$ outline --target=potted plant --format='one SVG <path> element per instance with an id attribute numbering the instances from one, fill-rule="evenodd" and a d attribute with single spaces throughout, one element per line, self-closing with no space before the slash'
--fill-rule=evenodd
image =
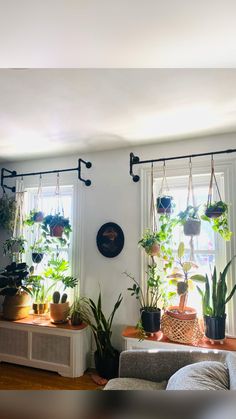
<path id="1" fill-rule="evenodd" d="M 7 231 L 13 231 L 15 218 L 16 206 L 16 202 L 14 197 L 10 197 L 5 193 L 4 192 L 2 196 L 0 199 L 0 228 L 1 228 Z"/>
<path id="2" fill-rule="evenodd" d="M 43 273 L 43 276 L 48 279 L 51 280 L 55 287 L 58 283 L 60 283 L 64 286 L 64 290 L 67 288 L 75 288 L 78 283 L 78 278 L 74 278 L 73 276 L 68 275 L 69 267 L 69 262 L 63 259 L 59 259 L 59 257 L 55 257 L 53 256 L 48 262 L 48 266 Z"/>
<path id="3" fill-rule="evenodd" d="M 88 302 L 87 298 L 83 297 L 76 297 L 70 309 L 70 318 L 72 326 L 77 326 L 82 324 L 83 322 L 88 324 L 90 321 L 90 312 L 88 306 Z"/>
<path id="4" fill-rule="evenodd" d="M 114 316 L 122 301 L 121 293 L 119 296 L 109 317 L 107 319 L 102 309 L 101 293 L 100 291 L 98 299 L 97 304 L 90 298 L 88 300 L 88 305 L 90 308 L 92 315 L 92 317 L 88 323 L 91 328 L 96 344 L 96 350 L 94 356 L 95 363 L 96 369 L 98 373 L 102 378 L 109 379 L 113 378 L 118 376 L 119 358 L 119 351 L 114 348 L 111 342 L 112 332 L 112 325 Z"/>
<path id="5" fill-rule="evenodd" d="M 183 226 L 184 234 L 187 236 L 196 236 L 200 235 L 201 229 L 201 220 L 198 214 L 199 207 L 188 205 L 186 209 L 178 214 L 179 221 Z"/>
<path id="6" fill-rule="evenodd" d="M 212 229 L 220 234 L 224 240 L 228 241 L 231 239 L 232 233 L 229 228 L 228 221 L 228 206 L 225 202 L 221 201 L 217 201 L 219 202 L 212 203 L 207 206 L 205 212 L 205 214 L 201 217 L 202 219 L 211 223 Z"/>
<path id="7" fill-rule="evenodd" d="M 145 250 L 148 255 L 153 256 L 159 256 L 160 254 L 160 240 L 158 232 L 153 232 L 147 229 L 143 236 L 139 241 L 138 244 L 142 246 Z"/>
<path id="8" fill-rule="evenodd" d="M 199 267 L 193 262 L 184 260 L 185 251 L 185 247 L 183 242 L 181 242 L 178 247 L 177 256 L 178 254 L 177 265 L 169 276 L 170 280 L 170 284 L 175 286 L 177 289 L 177 293 L 179 297 L 179 306 L 172 306 L 167 308 L 166 313 L 170 316 L 181 320 L 195 319 L 197 315 L 196 310 L 192 308 L 187 306 L 187 302 L 189 289 L 192 282 L 205 282 L 205 278 L 201 275 L 195 274 L 193 275 L 192 271 L 197 269 Z"/>
<path id="9" fill-rule="evenodd" d="M 60 238 L 64 235 L 68 238 L 72 230 L 70 224 L 69 219 L 58 213 L 59 214 L 52 215 L 48 215 L 44 218 L 42 228 L 44 231 L 52 237 Z"/>
<path id="10" fill-rule="evenodd" d="M 45 253 L 49 253 L 50 249 L 50 247 L 45 240 L 44 240 L 42 236 L 39 240 L 35 240 L 34 244 L 31 246 L 30 247 L 30 248 L 32 252 L 32 261 L 37 264 L 41 263 L 41 262 L 43 259 Z"/>
<path id="11" fill-rule="evenodd" d="M 41 315 L 46 313 L 48 311 L 50 298 L 49 295 L 50 290 L 54 287 L 54 283 L 50 285 L 46 284 L 45 282 L 45 278 L 41 275 L 34 275 L 34 268 L 32 265 L 29 270 L 30 274 L 27 278 L 26 283 L 27 287 L 31 289 L 31 291 L 33 298 L 33 303 L 32 307 L 35 315 L 36 314 Z"/>
<path id="12" fill-rule="evenodd" d="M 234 256 L 224 269 L 222 273 L 221 272 L 217 279 L 217 272 L 215 266 L 212 276 L 211 287 L 207 274 L 205 280 L 205 288 L 204 292 L 199 286 L 198 290 L 202 298 L 202 307 L 204 319 L 205 331 L 205 336 L 212 340 L 223 340 L 225 337 L 226 305 L 230 300 L 233 296 L 236 290 L 236 284 L 233 288 L 229 294 L 227 290 L 226 277 Z"/>
<path id="13" fill-rule="evenodd" d="M 166 294 L 164 284 L 160 276 L 157 271 L 157 265 L 154 263 L 148 266 L 147 277 L 147 282 L 146 293 L 142 290 L 138 282 L 132 275 L 125 272 L 126 276 L 130 278 L 134 282 L 133 286 L 127 289 L 131 292 L 131 296 L 135 296 L 139 303 L 141 316 L 138 327 L 142 333 L 142 328 L 145 333 L 157 333 L 160 329 L 161 310 L 159 304 L 160 300 L 164 300 L 166 298 Z"/>
<path id="14" fill-rule="evenodd" d="M 52 296 L 53 301 L 50 305 L 50 318 L 51 322 L 56 324 L 68 322 L 69 310 L 69 303 L 67 300 L 67 294 L 65 293 L 64 292 L 61 298 L 60 292 L 56 291 L 53 294 L 53 298 Z"/>
<path id="15" fill-rule="evenodd" d="M 9 256 L 12 261 L 14 261 L 16 260 L 20 262 L 22 261 L 22 254 L 25 253 L 25 248 L 26 240 L 22 237 L 11 237 L 4 242 L 3 247 L 3 252 L 5 256 Z"/>
<path id="16" fill-rule="evenodd" d="M 161 195 L 163 196 L 158 196 L 156 203 L 157 209 L 157 213 L 162 214 L 168 214 L 172 212 L 173 210 L 173 197 L 168 195 Z"/>
<path id="17" fill-rule="evenodd" d="M 1 271 L 0 276 L 0 295 L 6 296 L 3 303 L 3 317 L 8 320 L 17 320 L 22 319 L 28 316 L 31 307 L 30 302 L 31 298 L 29 297 L 32 295 L 31 291 L 25 284 L 27 278 L 29 274 L 27 265 L 24 263 L 19 263 L 13 262 L 9 265 L 7 265 L 5 269 Z"/>
<path id="18" fill-rule="evenodd" d="M 29 226 L 33 226 L 36 223 L 42 223 L 44 218 L 44 213 L 41 211 L 34 209 L 32 210 L 31 210 L 29 214 L 24 221 L 24 225 L 25 224 Z"/>

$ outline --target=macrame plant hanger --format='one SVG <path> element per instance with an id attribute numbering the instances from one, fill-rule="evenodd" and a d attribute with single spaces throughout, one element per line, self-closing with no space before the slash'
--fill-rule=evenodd
<path id="1" fill-rule="evenodd" d="M 16 205 L 15 216 L 13 234 L 13 238 L 18 238 L 23 236 L 24 220 L 24 198 L 25 194 L 24 187 L 23 177 L 22 177 L 18 185 L 18 187 L 16 193 Z"/>
<path id="2" fill-rule="evenodd" d="M 59 173 L 57 173 L 57 177 L 56 184 L 55 194 L 57 202 L 56 207 L 54 210 L 55 214 L 59 214 L 63 216 L 64 218 L 64 211 L 63 204 L 61 199 L 60 182 L 60 177 Z"/>
<path id="3" fill-rule="evenodd" d="M 40 173 L 39 179 L 39 183 L 36 197 L 35 204 L 35 211 L 37 212 L 42 211 L 42 176 Z M 40 240 L 41 232 L 41 228 L 40 223 L 36 223 L 36 241 L 38 241 Z"/>
<path id="4" fill-rule="evenodd" d="M 189 163 L 189 175 L 188 188 L 187 203 L 186 207 L 188 208 L 190 204 L 190 200 L 192 196 L 192 204 L 195 209 L 196 207 L 196 202 L 194 192 L 193 182 L 192 169 L 192 161 L 190 156 Z M 190 260 L 193 261 L 195 260 L 194 249 L 194 244 L 193 235 L 191 235 L 190 240 Z"/>
<path id="5" fill-rule="evenodd" d="M 151 164 L 151 178 L 150 176 L 151 182 L 150 186 L 151 190 L 151 194 L 150 209 L 150 219 L 151 229 L 153 232 L 157 232 L 157 226 L 156 211 L 154 199 L 154 172 L 153 161 Z"/>
<path id="6" fill-rule="evenodd" d="M 211 174 L 209 187 L 207 203 L 207 208 L 212 204 L 213 188 L 213 183 L 215 182 L 216 189 L 220 200 L 221 202 L 222 200 L 218 184 L 216 178 L 215 173 L 214 162 L 214 158 L 212 153 L 211 158 Z"/>

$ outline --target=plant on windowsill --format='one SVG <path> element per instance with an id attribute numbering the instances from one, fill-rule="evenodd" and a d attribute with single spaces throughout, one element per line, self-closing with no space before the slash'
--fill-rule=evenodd
<path id="1" fill-rule="evenodd" d="M 218 340 L 222 341 L 225 337 L 226 305 L 230 300 L 233 296 L 236 291 L 236 285 L 232 288 L 231 292 L 228 293 L 226 280 L 228 271 L 231 264 L 235 256 L 234 256 L 226 266 L 221 274 L 217 278 L 216 266 L 211 277 L 211 287 L 210 285 L 208 276 L 206 274 L 205 283 L 205 287 L 204 292 L 199 286 L 197 288 L 202 298 L 202 309 L 204 318 L 205 332 L 205 336 L 213 341 Z"/>
<path id="2" fill-rule="evenodd" d="M 178 214 L 179 223 L 184 226 L 183 227 L 184 233 L 186 236 L 196 236 L 200 235 L 201 227 L 201 220 L 198 212 L 199 210 L 199 206 L 195 207 L 191 205 L 188 205 L 186 209 Z"/>
<path id="3" fill-rule="evenodd" d="M 114 378 L 118 376 L 119 358 L 119 351 L 114 348 L 111 341 L 112 333 L 112 325 L 114 316 L 120 305 L 123 298 L 120 294 L 109 317 L 107 319 L 102 309 L 101 291 L 99 294 L 97 304 L 91 299 L 89 298 L 87 303 L 90 309 L 92 314 L 91 318 L 86 321 L 91 328 L 96 344 L 96 351 L 94 355 L 95 364 L 97 372 L 102 378 L 109 379 Z"/>
<path id="4" fill-rule="evenodd" d="M 52 237 L 61 238 L 63 237 L 63 234 L 68 240 L 69 236 L 69 235 L 72 231 L 69 219 L 58 213 L 54 215 L 51 214 L 44 217 L 42 226 L 42 230 L 48 235 Z"/>
<path id="5" fill-rule="evenodd" d="M 27 278 L 26 281 L 26 285 L 31 291 L 33 298 L 33 306 L 32 306 L 34 313 L 40 315 L 44 314 L 48 311 L 49 305 L 49 303 L 51 299 L 50 291 L 56 286 L 53 282 L 50 286 L 46 283 L 46 279 L 41 275 L 35 275 L 34 272 L 34 268 L 32 265 L 29 270 L 30 274 Z"/>
<path id="6" fill-rule="evenodd" d="M 15 216 L 16 206 L 16 202 L 14 197 L 8 197 L 8 195 L 4 192 L 1 198 L 0 199 L 0 228 L 4 229 L 4 230 L 12 232 L 14 227 Z"/>
<path id="7" fill-rule="evenodd" d="M 65 323 L 68 321 L 69 311 L 69 303 L 67 300 L 67 294 L 65 293 L 61 296 L 59 291 L 55 291 L 53 294 L 52 300 L 53 300 L 50 304 L 50 319 L 52 323 L 56 324 Z"/>
<path id="8" fill-rule="evenodd" d="M 12 262 L 11 264 L 6 266 L 5 269 L 0 272 L 0 295 L 6 296 L 3 303 L 3 317 L 8 320 L 17 320 L 22 319 L 28 316 L 31 307 L 30 302 L 30 297 L 32 293 L 30 289 L 26 284 L 29 273 L 26 263 L 20 263 Z"/>
<path id="9" fill-rule="evenodd" d="M 89 324 L 91 321 L 91 314 L 88 305 L 88 299 L 85 297 L 76 297 L 70 309 L 70 318 L 72 326 L 82 325 L 80 324 L 85 323 Z"/>
<path id="10" fill-rule="evenodd" d="M 178 257 L 176 266 L 173 270 L 173 272 L 167 277 L 170 278 L 169 284 L 176 287 L 179 298 L 179 306 L 172 306 L 167 308 L 166 313 L 171 316 L 178 319 L 188 320 L 196 318 L 196 310 L 192 308 L 187 306 L 188 293 L 193 287 L 193 282 L 198 282 L 202 283 L 205 282 L 205 277 L 201 275 L 197 274 L 193 274 L 193 270 L 199 269 L 198 267 L 194 262 L 190 261 L 185 261 L 184 257 L 185 255 L 185 247 L 183 242 L 181 242 L 178 247 L 177 255 Z"/>
<path id="11" fill-rule="evenodd" d="M 228 206 L 225 202 L 221 201 L 217 201 L 219 202 L 213 202 L 206 206 L 205 213 L 202 217 L 201 216 L 202 220 L 207 221 L 211 224 L 212 228 L 214 231 L 219 233 L 225 241 L 230 241 L 232 234 L 232 233 L 229 228 L 228 221 Z"/>

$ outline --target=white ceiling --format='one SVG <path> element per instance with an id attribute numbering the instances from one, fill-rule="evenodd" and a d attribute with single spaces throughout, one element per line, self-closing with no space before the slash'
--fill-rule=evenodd
<path id="1" fill-rule="evenodd" d="M 236 131 L 236 69 L 203 70 L 190 69 L 164 70 L 159 69 L 95 70 L 72 69 L 58 70 L 8 70 L 0 69 L 0 160 L 12 160 L 99 150 L 131 146 L 204 135 Z"/>
<path id="2" fill-rule="evenodd" d="M 235 22 L 236 10 L 236 4 L 235 0 L 66 0 L 0 0 L 0 66 L 5 68 L 14 67 L 94 67 L 126 67 L 174 67 L 234 67 L 236 63 L 236 26 Z"/>

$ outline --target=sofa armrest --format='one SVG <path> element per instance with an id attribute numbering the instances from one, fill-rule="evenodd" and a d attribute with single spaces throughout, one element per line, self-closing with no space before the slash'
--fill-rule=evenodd
<path id="1" fill-rule="evenodd" d="M 121 353 L 120 358 L 119 376 L 121 377 L 147 379 L 145 380 L 160 382 L 168 379 L 178 370 L 186 365 L 198 362 L 212 360 L 225 362 L 226 358 L 226 353 L 222 352 L 216 352 L 212 350 L 192 350 L 194 349 L 186 350 L 158 350 L 129 350 Z"/>

